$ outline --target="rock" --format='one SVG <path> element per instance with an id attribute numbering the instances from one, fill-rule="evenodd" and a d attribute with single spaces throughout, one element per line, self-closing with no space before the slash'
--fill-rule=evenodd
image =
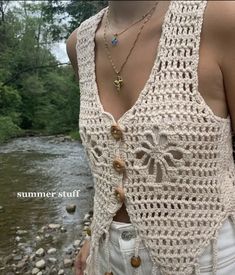
<path id="1" fill-rule="evenodd" d="M 35 238 L 37 242 L 38 242 L 42 240 L 42 237 L 38 236 L 35 237 L 37 238 Z"/>
<path id="2" fill-rule="evenodd" d="M 66 211 L 69 213 L 74 213 L 76 209 L 76 205 L 74 204 L 68 204 L 70 205 L 66 205 Z"/>
<path id="3" fill-rule="evenodd" d="M 26 261 L 22 260 L 23 261 L 19 261 L 16 267 L 17 269 L 21 269 L 26 265 Z"/>
<path id="4" fill-rule="evenodd" d="M 86 226 L 89 226 L 90 225 L 90 221 L 88 221 L 84 222 L 85 227 Z"/>
<path id="5" fill-rule="evenodd" d="M 43 248 L 39 248 L 36 252 L 35 254 L 37 254 L 35 255 L 41 257 L 45 255 L 45 250 Z"/>
<path id="6" fill-rule="evenodd" d="M 49 224 L 48 227 L 49 229 L 56 230 L 61 228 L 61 225 L 59 224 Z"/>
<path id="7" fill-rule="evenodd" d="M 18 247 L 20 247 L 20 249 L 24 249 L 27 245 L 27 243 L 18 243 Z"/>
<path id="8" fill-rule="evenodd" d="M 34 261 L 36 256 L 37 255 L 34 254 L 30 255 L 30 261 Z"/>
<path id="9" fill-rule="evenodd" d="M 90 215 L 89 214 L 85 214 L 83 220 L 83 222 L 90 221 Z"/>
<path id="10" fill-rule="evenodd" d="M 13 259 L 14 261 L 18 261 L 22 260 L 22 256 L 21 255 L 17 255 L 13 257 Z"/>
<path id="11" fill-rule="evenodd" d="M 63 262 L 65 268 L 68 268 L 72 266 L 73 264 L 73 260 L 66 258 L 65 258 Z"/>
<path id="12" fill-rule="evenodd" d="M 50 254 L 55 254 L 57 250 L 56 248 L 50 248 L 47 252 L 47 254 L 52 255 Z"/>
<path id="13" fill-rule="evenodd" d="M 60 269 L 58 273 L 58 275 L 64 275 L 64 270 L 62 269 Z"/>
<path id="14" fill-rule="evenodd" d="M 57 259 L 55 258 L 48 258 L 48 261 L 53 264 L 55 264 L 57 261 Z"/>
<path id="15" fill-rule="evenodd" d="M 94 188 L 93 185 L 89 185 L 85 187 L 87 188 L 85 189 L 90 190 Z"/>
<path id="16" fill-rule="evenodd" d="M 38 229 L 38 233 L 42 234 L 43 233 L 47 230 L 47 226 L 42 226 L 42 227 L 39 231 Z"/>
<path id="17" fill-rule="evenodd" d="M 0 206 L 0 213 L 3 212 L 4 212 L 4 210 L 3 206 Z"/>
<path id="18" fill-rule="evenodd" d="M 18 230 L 17 229 L 16 234 L 21 236 L 26 234 L 29 232 L 25 230 Z"/>
<path id="19" fill-rule="evenodd" d="M 72 248 L 68 248 L 66 252 L 67 255 L 71 255 L 73 253 L 73 249 Z"/>
<path id="20" fill-rule="evenodd" d="M 43 275 L 42 271 L 41 271 L 36 274 L 38 275 Z"/>
<path id="21" fill-rule="evenodd" d="M 39 273 L 37 272 L 41 271 L 37 268 L 33 268 L 32 273 L 32 275 L 35 275 Z"/>
<path id="22" fill-rule="evenodd" d="M 81 240 L 75 240 L 73 244 L 73 245 L 75 248 L 79 247 Z"/>
<path id="23" fill-rule="evenodd" d="M 46 263 L 42 258 L 41 260 L 37 261 L 35 265 L 36 265 L 37 268 L 41 269 L 45 268 L 46 264 Z"/>
<path id="24" fill-rule="evenodd" d="M 16 236 L 15 239 L 18 243 L 21 239 L 19 236 Z"/>
<path id="25" fill-rule="evenodd" d="M 53 266 L 49 272 L 50 275 L 57 275 L 58 273 L 57 274 L 57 269 L 54 267 Z"/>
<path id="26" fill-rule="evenodd" d="M 63 227 L 61 227 L 60 231 L 63 233 L 67 232 L 67 230 Z"/>

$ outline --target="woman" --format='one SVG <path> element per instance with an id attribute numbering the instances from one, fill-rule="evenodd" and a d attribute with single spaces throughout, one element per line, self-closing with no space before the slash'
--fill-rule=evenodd
<path id="1" fill-rule="evenodd" d="M 235 168 L 232 156 L 232 132 L 235 128 L 235 31 L 235 3 L 228 1 L 115 1 L 109 1 L 108 6 L 83 22 L 69 37 L 67 43 L 67 52 L 80 84 L 81 105 L 79 121 L 80 134 L 93 173 L 95 186 L 94 213 L 91 228 L 91 237 L 86 240 L 75 261 L 76 275 L 115 275 L 133 274 L 146 275 L 189 275 L 194 274 L 233 275 L 235 268 Z"/>

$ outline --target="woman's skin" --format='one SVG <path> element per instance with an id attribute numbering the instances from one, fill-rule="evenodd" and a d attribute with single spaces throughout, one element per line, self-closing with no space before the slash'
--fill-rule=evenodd
<path id="1" fill-rule="evenodd" d="M 217 116 L 226 118 L 229 113 L 231 119 L 233 132 L 235 132 L 235 1 L 208 1 L 204 16 L 201 36 L 199 65 L 198 69 L 199 91 L 207 104 Z M 145 26 L 135 47 L 127 63 L 122 72 L 123 78 L 125 78 L 125 87 L 122 88 L 122 93 L 117 94 L 113 85 L 112 80 L 115 76 L 105 51 L 103 37 L 104 20 L 101 20 L 96 32 L 95 43 L 96 41 L 96 76 L 99 92 L 100 102 L 102 103 L 104 110 L 112 114 L 116 121 L 129 109 L 133 106 L 138 97 L 139 93 L 143 88 L 149 76 L 155 58 L 157 46 L 159 41 L 163 19 L 166 11 L 168 9 L 169 1 L 159 1 L 157 7 L 149 22 Z M 110 22 L 113 31 L 120 31 L 122 30 L 138 19 L 152 7 L 155 1 L 109 1 L 110 13 Z M 111 53 L 116 67 L 120 68 L 126 57 L 140 27 L 142 22 L 136 25 L 124 33 L 120 38 L 120 45 L 116 47 L 111 48 Z M 69 58 L 74 69 L 77 81 L 79 80 L 77 61 L 77 55 L 75 47 L 77 29 L 75 29 L 68 38 L 66 45 Z M 83 275 L 83 271 L 85 267 L 85 262 L 89 254 L 89 241 L 86 241 L 76 257 L 75 265 L 76 275 Z M 130 220 L 124 204 L 115 215 L 114 220 L 124 222 L 130 222 Z M 107 35 L 110 40 L 111 35 L 108 28 Z"/>

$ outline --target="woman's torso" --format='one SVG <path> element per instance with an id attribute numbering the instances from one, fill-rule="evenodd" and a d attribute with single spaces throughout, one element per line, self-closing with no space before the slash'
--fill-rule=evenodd
<path id="1" fill-rule="evenodd" d="M 95 62 L 96 66 L 96 79 L 98 87 L 100 101 L 105 111 L 110 113 L 116 121 L 128 110 L 134 105 L 149 76 L 154 61 L 161 32 L 161 28 L 164 16 L 170 1 L 160 1 L 150 21 L 146 24 L 128 61 L 121 74 L 124 80 L 125 84 L 122 88 L 120 93 L 117 93 L 111 80 L 116 76 L 106 55 L 103 37 L 105 15 L 98 26 L 95 37 L 96 51 L 96 58 Z M 209 2 L 205 11 L 204 23 L 202 28 L 200 49 L 199 68 L 198 74 L 199 80 L 199 90 L 208 105 L 216 115 L 225 118 L 227 117 L 228 111 L 225 96 L 225 92 L 223 84 L 223 76 L 218 62 L 220 55 L 212 34 L 211 25 L 214 11 L 213 4 Z M 141 23 L 132 28 L 120 37 L 120 44 L 111 50 L 113 60 L 118 70 L 124 61 L 135 38 Z M 131 222 L 124 203 L 112 220 L 123 222 Z M 110 38 L 109 31 L 108 38 Z"/>

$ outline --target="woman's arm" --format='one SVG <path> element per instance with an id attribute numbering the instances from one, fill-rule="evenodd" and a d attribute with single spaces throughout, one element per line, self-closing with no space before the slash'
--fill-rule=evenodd
<path id="1" fill-rule="evenodd" d="M 78 28 L 71 33 L 66 42 L 66 46 L 67 54 L 68 56 L 75 73 L 76 79 L 78 82 L 79 80 L 79 73 L 77 61 L 76 45 L 77 37 L 77 32 Z"/>

